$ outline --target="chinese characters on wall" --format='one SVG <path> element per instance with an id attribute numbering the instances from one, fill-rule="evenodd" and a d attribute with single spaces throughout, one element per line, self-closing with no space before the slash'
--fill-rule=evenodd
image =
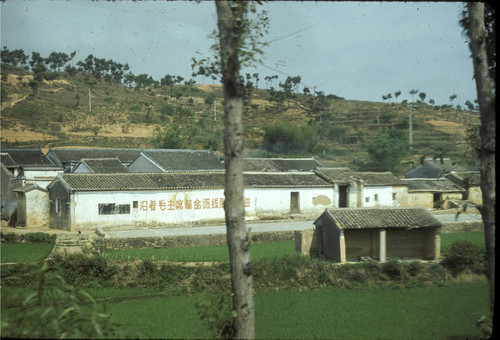
<path id="1" fill-rule="evenodd" d="M 154 200 L 145 200 L 139 201 L 139 211 L 162 211 L 193 210 L 224 209 L 224 198 L 207 198 L 199 199 L 197 198 L 193 200 L 186 196 L 184 199 Z M 250 198 L 246 197 L 244 201 L 245 208 L 249 208 L 251 202 Z"/>

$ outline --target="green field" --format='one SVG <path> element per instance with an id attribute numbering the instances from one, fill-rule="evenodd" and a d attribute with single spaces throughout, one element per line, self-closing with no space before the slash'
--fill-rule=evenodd
<path id="1" fill-rule="evenodd" d="M 481 335 L 474 325 L 480 316 L 488 314 L 488 287 L 486 283 L 479 283 L 408 289 L 374 289 L 354 290 L 337 288 L 308 291 L 286 291 L 257 293 L 255 297 L 256 337 L 264 339 L 449 339 L 478 339 Z M 195 305 L 201 296 L 172 296 L 149 298 L 107 303 L 107 311 L 112 314 L 114 320 L 138 332 L 142 338 L 208 338 L 205 323 L 199 319 Z"/>
<path id="2" fill-rule="evenodd" d="M 1 263 L 18 262 L 32 262 L 44 260 L 49 255 L 53 248 L 55 244 L 45 243 L 2 243 L 0 247 L 1 251 Z"/>

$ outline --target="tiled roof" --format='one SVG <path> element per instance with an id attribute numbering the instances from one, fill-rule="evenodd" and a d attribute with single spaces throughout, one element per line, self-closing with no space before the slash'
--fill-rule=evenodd
<path id="1" fill-rule="evenodd" d="M 44 155 L 41 149 L 29 148 L 20 148 L 18 149 L 1 149 L 2 157 L 2 162 L 4 161 L 3 156 L 4 153 L 8 154 L 18 167 L 51 167 L 55 165 Z"/>
<path id="2" fill-rule="evenodd" d="M 80 191 L 109 191 L 132 190 L 155 190 L 178 189 L 205 188 L 224 188 L 225 184 L 225 172 L 185 172 L 183 173 L 133 173 L 111 174 L 62 174 L 60 178 L 66 184 L 69 189 Z M 331 187 L 331 185 L 312 173 L 304 173 L 300 174 L 294 173 L 264 173 L 260 174 L 244 174 L 245 188 L 296 187 Z"/>
<path id="3" fill-rule="evenodd" d="M 453 171 L 466 171 L 466 169 L 455 162 L 448 159 L 425 159 L 423 164 L 419 164 L 412 169 L 404 173 L 406 178 L 436 178 L 445 173 Z"/>
<path id="4" fill-rule="evenodd" d="M 445 179 L 446 178 L 458 185 L 464 188 L 468 185 L 477 186 L 479 186 L 481 182 L 481 177 L 479 172 L 475 171 L 474 172 L 470 171 L 468 172 L 452 172 L 448 174 L 445 175 Z"/>
<path id="5" fill-rule="evenodd" d="M 62 163 L 75 163 L 79 162 L 83 159 L 94 158 L 113 158 L 117 157 L 123 163 L 130 163 L 138 157 L 142 149 L 118 149 L 120 148 L 113 149 L 95 148 L 97 149 L 89 148 L 51 148 L 47 155 L 54 161 L 58 163 L 58 165 L 62 165 Z"/>
<path id="6" fill-rule="evenodd" d="M 324 166 L 313 158 L 244 158 L 244 171 L 254 171 L 258 172 L 273 171 L 281 172 L 282 171 L 311 171 L 317 168 L 323 167 Z"/>
<path id="7" fill-rule="evenodd" d="M 1 154 L 0 152 L 0 163 L 4 165 L 7 168 L 15 168 L 19 166 L 16 163 L 8 153 L 6 153 L 2 152 Z"/>
<path id="8" fill-rule="evenodd" d="M 403 186 L 407 184 L 390 172 L 355 172 L 356 176 L 364 181 L 365 185 L 372 186 Z"/>
<path id="9" fill-rule="evenodd" d="M 325 178 L 335 183 L 340 184 L 344 184 L 352 182 L 356 179 L 354 172 L 350 169 L 346 167 L 330 168 L 332 167 L 326 167 L 322 168 L 316 169 L 316 173 Z"/>
<path id="10" fill-rule="evenodd" d="M 208 150 L 184 150 L 154 149 L 143 150 L 143 154 L 150 158 L 160 166 L 165 171 L 222 171 L 225 169 L 224 165 L 215 154 Z"/>
<path id="11" fill-rule="evenodd" d="M 88 169 L 94 173 L 128 173 L 131 171 L 127 167 L 123 165 L 121 161 L 117 158 L 99 158 L 93 159 L 82 159 L 81 164 L 85 165 Z"/>
<path id="12" fill-rule="evenodd" d="M 423 208 L 351 208 L 349 209 L 343 208 L 337 209 L 327 209 L 324 214 L 328 215 L 340 229 L 361 229 L 384 228 L 408 228 L 431 227 L 439 227 L 443 225 Z"/>
<path id="13" fill-rule="evenodd" d="M 458 185 L 445 178 L 439 178 L 435 179 L 431 178 L 426 179 L 418 178 L 406 178 L 401 181 L 408 183 L 408 192 L 417 192 L 421 191 L 430 192 L 462 192 L 465 190 Z"/>

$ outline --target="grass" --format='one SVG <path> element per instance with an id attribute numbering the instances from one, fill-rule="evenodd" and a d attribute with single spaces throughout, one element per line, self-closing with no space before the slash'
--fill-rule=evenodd
<path id="1" fill-rule="evenodd" d="M 292 291 L 264 292 L 255 294 L 256 337 L 264 339 L 304 338 L 337 339 L 440 339 L 461 338 L 478 339 L 481 335 L 474 325 L 481 315 L 488 315 L 488 285 L 484 283 L 465 283 L 457 285 L 450 284 L 445 286 L 408 289 L 374 289 L 354 290 L 334 288 L 309 291 Z M 200 297 L 194 296 L 169 296 L 107 303 L 107 311 L 111 313 L 115 321 L 139 332 L 141 338 L 205 338 L 210 336 L 206 333 L 206 324 L 198 318 L 195 304 Z"/>
<path id="2" fill-rule="evenodd" d="M 45 259 L 50 253 L 54 247 L 54 243 L 1 243 L 1 263 L 16 262 L 32 262 L 41 261 Z"/>
<path id="3" fill-rule="evenodd" d="M 227 245 L 220 245 L 218 246 L 186 247 L 164 248 L 154 249 L 150 248 L 119 250 L 106 250 L 102 253 L 106 258 L 118 260 L 131 260 L 136 259 L 161 261 L 184 262 L 229 262 Z M 261 243 L 252 244 L 251 249 L 251 255 L 253 259 L 266 258 L 278 258 L 287 255 L 298 255 L 295 251 L 295 241 L 287 241 L 283 242 Z"/>
<path id="4" fill-rule="evenodd" d="M 447 253 L 450 249 L 453 242 L 460 241 L 468 241 L 472 243 L 476 246 L 482 249 L 485 249 L 485 245 L 484 232 L 458 232 L 460 233 L 455 233 L 441 234 L 441 253 Z"/>

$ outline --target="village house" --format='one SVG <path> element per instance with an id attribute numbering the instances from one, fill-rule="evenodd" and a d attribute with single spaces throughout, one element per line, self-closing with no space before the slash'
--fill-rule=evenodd
<path id="1" fill-rule="evenodd" d="M 121 161 L 123 165 L 127 167 L 139 156 L 141 149 L 115 148 L 105 149 L 107 148 L 50 148 L 46 156 L 56 165 L 64 168 L 64 173 L 71 173 L 80 162 L 84 159 L 99 158 L 99 159 L 106 158 L 117 158 Z"/>
<path id="2" fill-rule="evenodd" d="M 98 158 L 82 159 L 80 163 L 74 168 L 73 173 L 130 173 L 129 168 L 124 165 L 117 157 L 113 158 Z"/>
<path id="3" fill-rule="evenodd" d="M 333 199 L 334 201 L 334 207 L 343 208 L 361 207 L 361 180 L 356 176 L 352 170 L 346 167 L 324 167 L 322 168 L 318 168 L 314 171 L 318 176 L 331 183 L 334 187 Z"/>
<path id="4" fill-rule="evenodd" d="M 408 190 L 408 185 L 403 181 L 390 172 L 354 172 L 355 176 L 360 179 L 361 201 L 360 203 L 361 207 L 392 207 L 405 206 Z"/>
<path id="5" fill-rule="evenodd" d="M 457 206 L 462 199 L 465 189 L 445 178 L 407 178 L 402 179 L 408 186 L 408 197 L 406 202 L 406 206 L 413 207 L 422 207 L 428 209 L 448 209 Z"/>
<path id="6" fill-rule="evenodd" d="M 45 229 L 50 227 L 48 190 L 35 184 L 19 187 L 13 190 L 17 195 L 17 211 L 15 225 L 16 226 L 24 227 L 26 229 Z"/>
<path id="7" fill-rule="evenodd" d="M 104 228 L 131 226 L 137 227 L 179 225 L 193 223 L 224 222 L 224 194 L 225 172 L 218 172 L 138 173 L 93 174 L 61 174 L 48 186 L 50 203 L 51 226 L 54 228 L 73 231 L 78 229 L 99 227 Z M 244 194 L 246 214 L 246 219 L 275 218 L 283 218 L 298 214 L 305 216 L 315 216 L 326 208 L 333 207 L 333 186 L 311 172 L 288 172 L 286 173 L 245 173 L 245 190 Z"/>
<path id="8" fill-rule="evenodd" d="M 459 171 L 457 172 L 467 171 L 467 169 L 453 161 L 448 158 L 425 158 L 422 163 L 417 165 L 411 169 L 404 173 L 404 178 L 437 178 L 442 176 L 453 171 Z"/>
<path id="9" fill-rule="evenodd" d="M 440 257 L 440 231 L 442 224 L 423 208 L 353 208 L 351 209 L 327 209 L 316 219 L 310 253 L 335 262 L 345 263 L 349 261 L 357 261 L 367 258 L 375 259 L 381 262 L 386 262 L 388 258 L 436 260 Z"/>
<path id="10" fill-rule="evenodd" d="M 143 149 L 138 156 L 128 167 L 131 172 L 140 173 L 166 172 L 205 171 L 224 171 L 224 164 L 219 157 L 210 150 L 195 150 L 173 149 Z"/>
<path id="11" fill-rule="evenodd" d="M 18 193 L 14 190 L 26 187 L 45 188 L 57 175 L 63 171 L 62 167 L 55 166 L 45 155 L 41 149 L 31 148 L 12 148 L 8 149 L 1 149 L 0 155 L 1 169 L 0 173 L 1 181 L 1 218 L 4 220 L 10 220 L 11 224 L 15 225 L 17 221 L 18 203 Z M 33 206 L 36 202 L 28 202 L 23 206 Z M 25 199 L 28 200 L 35 196 L 29 193 Z"/>
<path id="12" fill-rule="evenodd" d="M 464 189 L 462 199 L 473 203 L 478 205 L 482 205 L 482 191 L 480 185 L 481 181 L 481 177 L 479 171 L 473 171 L 457 172 L 453 171 L 443 176 Z"/>

